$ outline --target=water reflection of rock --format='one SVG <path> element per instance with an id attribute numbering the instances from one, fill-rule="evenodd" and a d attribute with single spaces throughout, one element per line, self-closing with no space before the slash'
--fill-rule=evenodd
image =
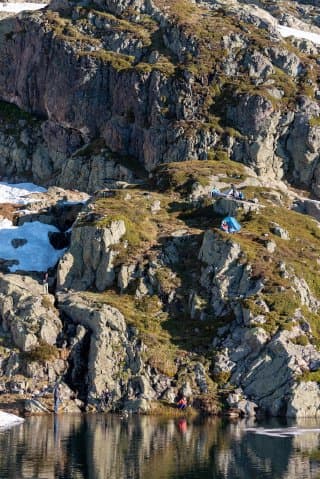
<path id="1" fill-rule="evenodd" d="M 254 426 L 253 422 L 240 421 L 228 426 L 225 433 L 230 439 L 228 450 L 223 450 L 219 443 L 213 448 L 216 455 L 216 472 L 212 477 L 216 479 L 246 479 L 250 478 L 295 479 L 312 479 L 319 478 L 320 466 L 309 458 L 310 452 L 320 448 L 320 434 L 315 432 L 305 433 L 300 435 L 284 437 L 268 436 L 245 431 L 246 428 Z M 314 422 L 305 420 L 298 424 L 298 428 L 311 428 L 316 426 Z M 274 428 L 279 427 L 279 423 L 275 420 L 270 423 L 269 427 Z"/>
<path id="2" fill-rule="evenodd" d="M 318 465 L 310 460 L 309 453 L 319 447 L 320 434 L 310 433 L 289 438 L 270 437 L 246 432 L 245 427 L 254 426 L 245 422 L 229 423 L 216 419 L 202 421 L 160 420 L 152 417 L 132 418 L 127 421 L 114 417 L 96 415 L 59 417 L 56 422 L 50 417 L 28 419 L 25 424 L 0 435 L 0 450 L 9 453 L 0 455 L 0 476 L 9 479 L 39 478 L 44 479 L 165 479 L 169 478 L 182 479 L 186 477 L 197 479 L 246 479 L 259 477 L 259 479 L 315 479 L 319 473 Z"/>

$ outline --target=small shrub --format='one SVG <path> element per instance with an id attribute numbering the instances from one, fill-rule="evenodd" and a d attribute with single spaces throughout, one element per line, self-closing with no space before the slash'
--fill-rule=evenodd
<path id="1" fill-rule="evenodd" d="M 297 377 L 297 380 L 300 382 L 318 382 L 316 383 L 320 384 L 320 370 L 316 370 L 318 371 L 311 371 L 303 373 L 301 376 Z"/>
<path id="2" fill-rule="evenodd" d="M 303 346 L 307 346 L 309 343 L 309 341 L 306 335 L 300 335 L 296 337 L 291 339 L 291 342 L 297 345 Z"/>
<path id="3" fill-rule="evenodd" d="M 177 371 L 177 367 L 172 358 L 168 355 L 168 351 L 164 348 L 157 346 L 151 353 L 148 358 L 148 362 L 150 366 L 156 369 L 161 373 L 167 376 L 172 378 L 176 375 Z"/>
<path id="4" fill-rule="evenodd" d="M 320 117 L 313 117 L 309 119 L 309 125 L 312 127 L 316 127 L 320 126 Z"/>
<path id="5" fill-rule="evenodd" d="M 24 356 L 27 361 L 31 362 L 35 361 L 36 362 L 44 363 L 48 361 L 50 361 L 57 358 L 58 356 L 58 351 L 57 347 L 49 344 L 43 341 L 41 342 L 40 342 L 38 346 L 29 351 L 24 353 Z"/>
<path id="6" fill-rule="evenodd" d="M 44 308 L 55 311 L 55 308 L 51 301 L 49 296 L 47 295 L 43 295 L 42 297 L 41 304 Z"/>
<path id="7" fill-rule="evenodd" d="M 216 383 L 220 385 L 224 385 L 229 381 L 231 374 L 229 371 L 221 371 L 221 372 L 213 374 L 213 379 Z"/>

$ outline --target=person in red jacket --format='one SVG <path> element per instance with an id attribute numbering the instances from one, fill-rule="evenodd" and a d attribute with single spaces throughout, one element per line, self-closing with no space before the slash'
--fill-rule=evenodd
<path id="1" fill-rule="evenodd" d="M 177 407 L 182 410 L 186 408 L 187 406 L 187 401 L 185 397 L 183 395 L 182 397 L 177 403 Z"/>

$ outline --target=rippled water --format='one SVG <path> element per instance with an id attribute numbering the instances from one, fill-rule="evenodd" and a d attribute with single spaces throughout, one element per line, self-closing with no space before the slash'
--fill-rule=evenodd
<path id="1" fill-rule="evenodd" d="M 135 417 L 128 420 L 102 415 L 78 416 L 60 416 L 56 421 L 51 417 L 34 417 L 27 419 L 23 425 L 0 433 L 0 479 L 42 479 L 200 479 L 283 479 L 320 479 L 320 424 L 312 421 L 299 424 L 300 429 L 287 429 L 293 425 L 273 421 L 267 424 L 241 421 L 232 423 L 218 419 L 196 420 L 165 420 L 149 417 Z"/>

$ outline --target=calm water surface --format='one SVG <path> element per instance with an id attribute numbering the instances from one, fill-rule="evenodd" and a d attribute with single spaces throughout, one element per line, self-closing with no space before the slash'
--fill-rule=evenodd
<path id="1" fill-rule="evenodd" d="M 320 424 L 313 421 L 298 424 L 304 430 L 286 429 L 290 424 L 273 422 L 258 424 L 252 421 L 229 422 L 219 419 L 195 420 L 164 420 L 148 417 L 132 418 L 128 420 L 102 415 L 85 416 L 60 416 L 55 422 L 52 417 L 30 418 L 22 425 L 0 433 L 0 479 L 56 479 L 245 479 L 320 479 Z M 256 426 L 268 428 L 255 430 Z M 275 430 L 280 427 L 285 429 Z"/>

